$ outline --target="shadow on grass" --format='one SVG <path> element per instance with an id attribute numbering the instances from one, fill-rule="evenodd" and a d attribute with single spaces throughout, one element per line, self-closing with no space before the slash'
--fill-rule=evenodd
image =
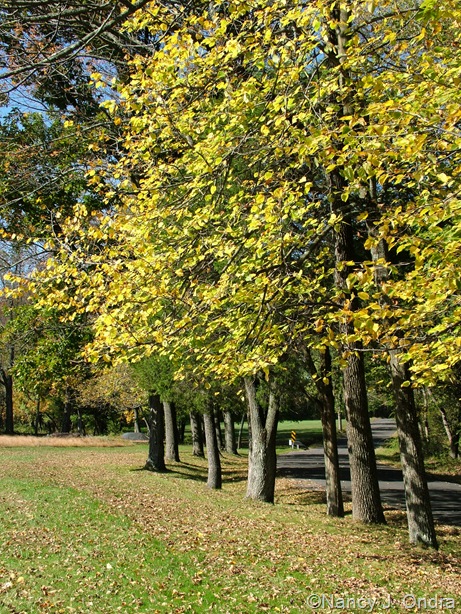
<path id="1" fill-rule="evenodd" d="M 276 502 L 282 504 L 292 506 L 322 506 L 326 504 L 325 492 L 318 490 L 298 490 L 291 487 L 285 488 L 278 488 L 276 494 Z"/>
<path id="2" fill-rule="evenodd" d="M 168 468 L 167 468 L 163 470 L 158 470 L 144 466 L 140 467 L 136 467 L 132 468 L 129 469 L 130 472 L 136 472 L 147 471 L 153 474 L 166 474 L 170 472 Z"/>
<path id="3" fill-rule="evenodd" d="M 143 467 L 138 467 L 130 469 L 130 471 L 142 471 L 147 470 L 153 473 L 166 474 L 185 480 L 191 480 L 205 483 L 208 478 L 208 470 L 206 458 L 197 457 L 197 462 L 184 461 L 176 462 L 167 462 L 167 467 L 165 471 L 152 471 Z M 233 484 L 246 481 L 247 477 L 247 465 L 245 456 L 226 456 L 222 459 L 222 478 L 223 484 L 228 483 Z"/>
<path id="4" fill-rule="evenodd" d="M 241 472 L 233 471 L 224 471 L 222 472 L 223 482 L 232 483 L 237 483 L 244 482 L 248 479 L 246 474 L 244 475 L 243 476 Z"/>

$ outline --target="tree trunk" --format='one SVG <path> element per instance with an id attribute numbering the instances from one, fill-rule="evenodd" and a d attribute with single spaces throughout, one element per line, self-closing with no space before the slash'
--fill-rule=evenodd
<path id="1" fill-rule="evenodd" d="M 11 374 L 9 374 L 2 370 L 2 381 L 4 385 L 5 391 L 5 433 L 9 435 L 14 435 L 14 418 L 13 395 L 13 379 Z"/>
<path id="2" fill-rule="evenodd" d="M 37 397 L 36 406 L 35 418 L 34 423 L 34 432 L 35 436 L 38 436 L 39 428 L 41 420 L 40 408 L 41 402 L 40 397 Z"/>
<path id="3" fill-rule="evenodd" d="M 201 416 L 195 412 L 190 412 L 190 419 L 192 442 L 192 452 L 193 456 L 204 457 L 203 438 Z"/>
<path id="4" fill-rule="evenodd" d="M 165 420 L 165 459 L 168 461 L 180 462 L 178 440 L 178 432 L 176 420 L 176 413 L 174 404 L 168 401 L 163 401 Z"/>
<path id="5" fill-rule="evenodd" d="M 423 399 L 423 437 L 426 442 L 429 442 L 430 437 L 429 424 L 429 414 L 428 393 L 427 388 L 423 387 L 422 391 Z"/>
<path id="6" fill-rule="evenodd" d="M 419 424 L 414 398 L 413 390 L 409 387 L 402 387 L 402 384 L 410 378 L 408 365 L 400 362 L 397 350 L 390 350 L 390 365 L 393 385 L 396 402 L 396 417 L 405 495 L 410 542 L 416 544 L 421 544 L 438 549 L 429 494 L 425 473 Z"/>
<path id="7" fill-rule="evenodd" d="M 237 454 L 236 440 L 235 435 L 234 421 L 232 413 L 230 410 L 224 411 L 225 442 L 225 449 L 227 453 L 232 454 Z"/>
<path id="8" fill-rule="evenodd" d="M 401 363 L 398 350 L 388 347 L 391 376 L 396 406 L 395 411 L 405 495 L 410 543 L 419 543 L 438 549 L 429 494 L 425 473 L 422 442 L 419 419 L 415 402 L 413 389 L 408 386 L 401 387 L 404 382 L 409 382 L 410 376 L 408 363 Z M 373 244 L 371 248 L 372 260 L 376 263 L 374 276 L 378 289 L 389 276 L 389 270 L 385 263 L 388 261 L 388 254 L 387 243 L 381 239 Z M 370 180 L 370 217 L 368 223 L 368 234 L 373 238 L 375 231 L 375 221 L 379 219 L 378 200 L 375 180 Z M 389 300 L 384 297 L 380 301 L 385 304 Z"/>
<path id="9" fill-rule="evenodd" d="M 179 452 L 180 434 L 178 424 L 176 405 L 174 402 L 171 402 L 171 407 L 173 419 L 174 438 L 175 442 L 175 461 L 180 463 Z"/>
<path id="10" fill-rule="evenodd" d="M 68 388 L 66 388 L 64 406 L 61 423 L 61 429 L 60 429 L 62 433 L 70 433 L 72 426 L 71 416 L 72 414 L 72 404 L 70 398 L 70 394 Z"/>
<path id="11" fill-rule="evenodd" d="M 216 436 L 218 448 L 220 451 L 224 450 L 224 446 L 221 428 L 221 412 L 220 410 L 216 410 L 213 412 L 214 416 L 214 423 L 216 432 Z"/>
<path id="12" fill-rule="evenodd" d="M 376 460 L 368 409 L 363 356 L 360 352 L 354 352 L 349 356 L 347 367 L 343 370 L 344 384 L 344 392 L 347 423 L 346 427 L 351 476 L 352 506 L 353 519 L 368 523 L 385 523 L 384 513 L 382 509 L 376 465 Z"/>
<path id="13" fill-rule="evenodd" d="M 246 414 L 247 413 L 243 412 L 240 424 L 239 431 L 237 446 L 237 450 L 241 449 L 242 445 L 243 430 L 246 416 Z"/>
<path id="14" fill-rule="evenodd" d="M 325 348 L 321 355 L 320 377 L 315 380 L 320 394 L 321 402 L 321 415 L 325 465 L 326 491 L 327 514 L 336 517 L 344 517 L 344 512 L 343 501 L 339 470 L 339 461 L 337 445 L 336 419 L 335 408 L 335 401 L 331 377 L 331 354 L 329 348 Z M 315 365 L 312 364 L 315 371 Z"/>
<path id="15" fill-rule="evenodd" d="M 179 422 L 179 424 L 177 420 L 178 436 L 178 443 L 179 445 L 183 445 L 185 440 L 185 435 L 186 421 L 183 417 Z"/>
<path id="16" fill-rule="evenodd" d="M 149 395 L 149 409 L 150 413 L 149 430 L 149 448 L 148 457 L 144 468 L 151 471 L 163 472 L 166 471 L 164 455 L 164 409 L 159 395 L 151 393 Z"/>
<path id="17" fill-rule="evenodd" d="M 444 428 L 448 439 L 450 451 L 450 456 L 455 459 L 459 458 L 459 445 L 460 435 L 459 430 L 453 430 L 450 425 L 445 409 L 443 407 L 439 407 L 439 411 L 440 411 Z"/>
<path id="18" fill-rule="evenodd" d="M 341 433 L 343 430 L 343 418 L 342 411 L 341 407 L 338 407 L 337 419 L 338 423 L 338 429 Z"/>
<path id="19" fill-rule="evenodd" d="M 249 448 L 248 469 L 247 498 L 273 503 L 275 490 L 276 460 L 276 436 L 278 420 L 278 401 L 273 390 L 270 391 L 268 408 L 266 416 L 258 404 L 256 397 L 256 385 L 255 378 L 246 377 L 244 381 L 249 411 L 249 425 L 251 429 L 251 443 Z"/>
<path id="20" fill-rule="evenodd" d="M 384 515 L 380 498 L 375 455 L 369 415 L 363 356 L 360 343 L 353 342 L 343 346 L 342 351 L 348 354 L 347 365 L 343 370 L 343 392 L 347 423 L 346 428 L 350 463 L 353 519 L 367 523 L 385 523 Z M 351 268 L 344 263 L 357 261 L 351 224 L 347 220 L 341 222 L 335 233 L 335 282 L 338 289 L 342 291 L 342 300 L 348 304 L 348 309 L 353 310 L 358 308 L 357 298 L 351 296 L 347 282 Z M 332 211 L 341 217 L 342 202 L 340 195 L 344 186 L 342 177 L 336 172 L 330 174 Z M 345 340 L 354 333 L 353 325 L 346 321 L 340 325 L 340 332 Z"/>
<path id="21" fill-rule="evenodd" d="M 342 353 L 348 356 L 347 365 L 343 370 L 344 399 L 347 423 L 347 433 L 351 480 L 353 519 L 367 523 L 385 523 L 380 497 L 372 435 L 369 416 L 363 357 L 360 344 L 347 339 L 354 333 L 353 325 L 346 314 L 339 328 L 343 341 Z M 355 251 L 353 227 L 349 218 L 350 206 L 341 199 L 348 184 L 337 167 L 328 175 L 329 183 L 329 199 L 332 212 L 339 220 L 335 228 L 335 284 L 339 292 L 339 299 L 350 312 L 356 310 L 359 305 L 357 298 L 351 294 L 348 284 L 348 277 L 352 271 L 349 263 L 358 261 Z M 351 75 L 344 65 L 347 60 L 348 46 L 351 37 L 350 26 L 350 10 L 347 2 L 336 2 L 332 7 L 332 15 L 338 24 L 330 32 L 331 49 L 328 53 L 328 63 L 332 69 L 338 69 L 338 83 L 341 88 L 346 88 Z M 348 115 L 351 111 L 351 99 L 346 94 L 342 101 L 342 115 Z M 338 136 L 338 150 L 342 144 Z M 338 135 L 340 126 L 340 119 L 338 119 Z"/>
<path id="22" fill-rule="evenodd" d="M 133 411 L 134 413 L 134 432 L 136 433 L 140 433 L 139 418 L 139 409 L 138 407 L 134 407 Z"/>
<path id="23" fill-rule="evenodd" d="M 221 489 L 222 485 L 222 476 L 220 458 L 220 453 L 219 451 L 214 420 L 213 412 L 211 409 L 203 416 L 204 420 L 208 467 L 208 473 L 207 486 L 212 489 Z"/>
<path id="24" fill-rule="evenodd" d="M 77 412 L 77 431 L 80 435 L 85 436 L 85 426 L 83 422 L 81 410 L 78 407 Z"/>

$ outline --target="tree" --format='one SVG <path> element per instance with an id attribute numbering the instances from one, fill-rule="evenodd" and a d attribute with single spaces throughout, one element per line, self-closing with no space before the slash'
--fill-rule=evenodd
<path id="1" fill-rule="evenodd" d="M 273 503 L 274 499 L 276 466 L 276 436 L 279 412 L 278 398 L 274 383 L 270 381 L 267 401 L 267 410 L 263 409 L 257 397 L 258 387 L 262 385 L 259 379 L 246 377 L 245 382 L 245 389 L 248 405 L 249 425 L 251 429 L 251 438 L 249 444 L 249 461 L 247 491 L 247 498 Z"/>
<path id="2" fill-rule="evenodd" d="M 5 390 L 5 429 L 8 434 L 14 434 L 13 382 L 16 365 L 19 356 L 22 360 L 26 352 L 27 344 L 25 338 L 31 331 L 28 320 L 24 297 L 16 297 L 14 293 L 15 283 L 8 281 L 8 274 L 19 275 L 27 271 L 31 261 L 39 261 L 36 248 L 26 246 L 12 245 L 8 242 L 2 242 L 0 253 L 1 296 L 0 308 L 0 381 Z"/>
<path id="3" fill-rule="evenodd" d="M 237 454 L 237 450 L 235 433 L 234 418 L 231 410 L 225 410 L 223 413 L 224 418 L 224 422 L 225 430 L 224 428 L 225 436 L 225 449 L 227 453 L 232 454 Z"/>
<path id="4" fill-rule="evenodd" d="M 167 443 L 169 447 L 167 460 L 179 460 L 177 453 L 177 436 L 175 439 L 173 416 L 171 409 L 171 404 L 167 399 L 171 399 L 173 382 L 173 371 L 171 363 L 161 357 L 152 357 L 132 365 L 132 369 L 139 384 L 148 394 L 150 414 L 149 431 L 149 453 L 145 468 L 152 471 L 166 471 L 164 438 L 167 424 L 169 431 L 169 439 L 167 436 Z M 165 415 L 169 409 L 169 416 Z"/>
<path id="5" fill-rule="evenodd" d="M 17 108 L 10 111 L 0 124 L 1 143 L 0 148 L 0 196 L 2 208 L 2 234 L 14 243 L 23 243 L 34 239 L 37 249 L 45 236 L 61 234 L 59 218 L 71 215 L 77 203 L 86 204 L 90 209 L 100 207 L 96 194 L 89 188 L 85 175 L 95 157 L 88 149 L 89 144 L 95 140 L 100 133 L 97 127 L 84 130 L 68 127 L 58 112 L 51 110 L 45 115 L 39 112 L 21 111 Z"/>
<path id="6" fill-rule="evenodd" d="M 220 455 L 216 434 L 214 413 L 211 407 L 203 413 L 208 464 L 208 473 L 207 486 L 212 489 L 221 489 L 222 485 L 222 477 Z"/>
<path id="7" fill-rule="evenodd" d="M 448 308 L 437 281 L 449 279 L 452 265 L 435 248 L 437 239 L 456 260 L 458 221 L 448 218 L 458 211 L 459 93 L 454 91 L 460 54 L 432 47 L 432 40 L 446 41 L 438 20 L 441 16 L 452 33 L 460 20 L 456 3 L 448 3 L 441 13 L 430 4 L 394 3 L 271 3 L 261 0 L 252 9 L 232 2 L 184 16 L 173 33 L 166 15 L 137 14 L 130 27 L 134 30 L 165 22 L 163 44 L 148 57 L 137 56 L 131 64 L 132 76 L 120 84 L 121 103 L 106 101 L 105 106 L 119 123 L 125 122 L 124 154 L 114 168 L 95 172 L 90 180 L 104 191 L 107 173 L 114 178 L 105 202 L 119 204 L 105 212 L 80 211 L 67 223 L 66 232 L 79 238 L 72 247 L 72 259 L 62 247 L 42 277 L 49 301 L 62 306 L 68 299 L 68 287 L 80 285 L 72 308 L 93 313 L 95 338 L 87 356 L 111 355 L 128 360 L 161 353 L 200 377 L 217 376 L 231 382 L 243 376 L 252 408 L 251 437 L 273 433 L 265 427 L 251 382 L 273 377 L 274 368 L 299 341 L 309 349 L 337 348 L 343 371 L 354 487 L 354 517 L 369 522 L 383 521 L 375 472 L 363 366 L 363 352 L 375 346 L 398 352 L 400 365 L 413 360 L 413 382 L 429 355 L 448 367 L 457 361 L 457 287 L 451 282 Z M 410 265 L 399 273 L 392 262 L 379 263 L 367 252 L 382 238 L 391 250 L 404 249 L 413 256 Z M 370 184 L 374 182 L 380 200 L 372 238 L 367 236 L 366 219 L 370 212 Z M 447 362 L 440 358 L 442 346 L 434 338 L 438 330 L 455 350 Z M 385 284 L 375 284 L 375 270 L 383 264 L 393 273 Z M 426 302 L 441 309 L 442 317 L 434 326 Z M 270 427 L 275 423 L 276 391 L 272 391 Z M 264 472 L 264 459 L 256 473 Z M 405 346 L 414 334 L 417 341 Z M 62 286 L 52 285 L 57 276 Z"/>
<path id="8" fill-rule="evenodd" d="M 450 456 L 455 459 L 460 458 L 461 420 L 461 411 L 459 381 L 459 367 L 453 368 L 453 380 L 437 387 L 434 392 L 432 389 L 425 391 L 430 397 L 433 406 L 434 404 L 439 413 L 448 443 Z M 436 439 L 436 445 L 438 445 L 437 437 Z"/>
<path id="9" fill-rule="evenodd" d="M 148 457 L 145 465 L 145 469 L 162 472 L 166 470 L 164 450 L 164 408 L 159 394 L 151 393 L 149 396 L 150 417 L 149 426 L 150 431 L 149 436 L 149 448 Z"/>
<path id="10" fill-rule="evenodd" d="M 167 400 L 163 401 L 165 421 L 165 433 L 166 437 L 165 448 L 165 452 L 166 460 L 180 462 L 179 451 L 179 437 L 175 404 L 171 401 Z"/>
<path id="11" fill-rule="evenodd" d="M 320 367 L 317 368 L 310 352 L 305 351 L 305 363 L 313 379 L 319 395 L 318 402 L 322 424 L 325 470 L 327 514 L 337 517 L 344 517 L 344 509 L 339 470 L 339 461 L 337 443 L 335 400 L 332 381 L 333 380 L 331 353 L 329 348 L 323 348 L 320 359 Z"/>
<path id="12" fill-rule="evenodd" d="M 121 27 L 125 20 L 149 2 L 145 0 L 132 2 L 117 1 L 109 4 L 103 0 L 92 0 L 84 4 L 73 1 L 52 0 L 45 5 L 29 0 L 4 0 L 0 9 L 2 19 L 0 33 L 1 48 L 0 63 L 2 78 L 12 80 L 12 87 L 35 81 L 49 95 L 56 88 L 66 82 L 66 70 L 78 70 L 85 54 L 124 66 L 124 50 L 139 51 L 141 43 Z M 67 89 L 67 103 L 75 102 L 75 90 Z M 58 96 L 63 97 L 63 89 Z"/>
<path id="13" fill-rule="evenodd" d="M 192 441 L 192 452 L 194 456 L 204 457 L 203 440 L 203 435 L 201 414 L 196 411 L 190 411 L 190 421 Z"/>

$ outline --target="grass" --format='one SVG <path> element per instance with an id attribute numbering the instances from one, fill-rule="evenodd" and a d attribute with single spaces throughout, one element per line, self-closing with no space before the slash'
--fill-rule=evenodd
<path id="1" fill-rule="evenodd" d="M 280 423 L 277 432 L 277 446 L 289 448 L 288 443 L 293 430 L 296 434 L 296 439 L 300 441 L 307 446 L 319 444 L 322 442 L 322 426 L 320 420 L 305 420 L 303 421 L 284 421 Z"/>
<path id="2" fill-rule="evenodd" d="M 279 423 L 277 431 L 276 444 L 280 450 L 289 448 L 289 440 L 293 431 L 296 433 L 296 438 L 308 447 L 312 445 L 320 445 L 322 442 L 322 426 L 320 420 L 301 420 L 299 421 L 283 421 Z M 242 447 L 245 448 L 248 444 L 248 428 L 246 422 L 242 431 Z M 186 441 L 189 442 L 190 438 L 190 431 L 186 426 Z M 238 437 L 238 425 L 236 425 L 236 434 Z"/>
<path id="3" fill-rule="evenodd" d="M 324 599 L 376 599 L 375 611 L 380 613 L 390 594 L 394 603 L 386 612 L 409 612 L 405 595 L 430 598 L 453 597 L 457 612 L 461 604 L 461 548 L 458 528 L 438 526 L 441 548 L 438 553 L 408 546 L 404 513 L 387 510 L 388 525 L 376 527 L 357 525 L 349 515 L 339 521 L 326 517 L 321 492 L 300 491 L 289 479 L 277 481 L 275 506 L 245 501 L 246 458 L 223 456 L 224 483 L 222 492 L 206 489 L 206 461 L 192 457 L 188 447 L 180 448 L 182 462 L 170 464 L 168 473 L 160 475 L 140 470 L 146 460 L 147 446 L 143 444 L 112 447 L 44 446 L 0 446 L 0 553 L 0 614 L 77 613 L 170 613 L 212 611 L 222 613 L 282 612 L 299 613 L 310 611 L 306 602 L 312 594 Z M 324 600 L 326 612 L 364 611 L 363 607 L 332 607 Z"/>

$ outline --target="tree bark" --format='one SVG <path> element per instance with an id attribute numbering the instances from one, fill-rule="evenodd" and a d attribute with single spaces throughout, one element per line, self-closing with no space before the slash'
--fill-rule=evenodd
<path id="1" fill-rule="evenodd" d="M 5 390 L 5 433 L 9 435 L 14 435 L 14 416 L 13 393 L 13 379 L 11 374 L 7 373 L 2 369 L 2 382 L 4 386 Z"/>
<path id="2" fill-rule="evenodd" d="M 178 439 L 179 439 L 176 418 L 176 412 L 174 404 L 168 401 L 163 401 L 165 420 L 165 459 L 168 461 L 180 462 Z"/>
<path id="3" fill-rule="evenodd" d="M 204 457 L 203 436 L 202 427 L 201 416 L 195 412 L 190 412 L 190 420 L 192 440 L 192 452 L 193 456 Z"/>
<path id="4" fill-rule="evenodd" d="M 221 428 L 221 412 L 218 408 L 213 412 L 214 418 L 214 423 L 216 432 L 216 436 L 218 448 L 220 451 L 224 450 L 225 446 L 224 446 Z"/>
<path id="5" fill-rule="evenodd" d="M 380 495 L 372 433 L 369 415 L 364 363 L 361 344 L 356 341 L 342 347 L 343 353 L 347 353 L 347 365 L 343 370 L 343 392 L 347 423 L 346 427 L 351 477 L 352 507 L 353 519 L 368 523 L 385 523 Z M 335 233 L 335 281 L 337 288 L 342 291 L 342 299 L 352 312 L 358 305 L 357 298 L 352 297 L 348 289 L 347 281 L 351 268 L 344 263 L 357 261 L 351 224 L 347 221 L 342 221 Z M 336 171 L 330 175 L 332 189 L 331 194 L 332 212 L 341 216 L 342 203 L 340 196 L 343 186 L 343 179 Z M 342 336 L 345 340 L 355 332 L 353 326 L 348 320 L 339 325 Z"/>
<path id="6" fill-rule="evenodd" d="M 230 410 L 224 411 L 225 442 L 225 449 L 227 453 L 237 455 L 237 450 L 235 432 L 234 421 L 232 413 Z"/>
<path id="7" fill-rule="evenodd" d="M 342 347 L 343 354 L 347 354 L 347 365 L 343 370 L 343 389 L 347 423 L 346 427 L 351 476 L 352 506 L 353 519 L 367 523 L 385 523 L 380 496 L 372 434 L 369 416 L 363 357 L 360 343 L 346 341 L 354 332 L 354 328 L 346 314 L 339 328 L 343 340 Z M 340 292 L 340 301 L 351 311 L 356 310 L 358 306 L 357 298 L 351 295 L 347 282 L 351 269 L 348 263 L 357 261 L 351 222 L 347 217 L 350 206 L 345 207 L 342 197 L 347 184 L 337 167 L 328 176 L 330 185 L 329 196 L 331 211 L 339 220 L 335 228 L 335 284 Z M 346 89 L 350 76 L 343 66 L 346 60 L 349 38 L 350 9 L 347 2 L 336 2 L 332 12 L 337 23 L 330 33 L 331 50 L 328 55 L 328 62 L 332 69 L 339 69 L 338 85 L 344 89 L 342 104 L 342 114 L 347 115 L 351 112 L 350 97 Z M 339 139 L 338 149 L 342 146 Z"/>
<path id="8" fill-rule="evenodd" d="M 307 366 L 314 379 L 320 398 L 320 409 L 322 426 L 325 468 L 327 514 L 334 517 L 344 517 L 343 501 L 339 470 L 339 461 L 337 443 L 335 404 L 334 394 L 331 379 L 331 354 L 329 348 L 325 348 L 321 355 L 320 375 L 318 373 L 310 352 L 306 350 L 305 355 Z"/>
<path id="9" fill-rule="evenodd" d="M 220 457 L 214 420 L 213 412 L 211 409 L 203 416 L 204 420 L 208 467 L 208 473 L 207 486 L 212 489 L 221 489 L 222 485 L 222 477 Z"/>
<path id="10" fill-rule="evenodd" d="M 134 432 L 136 433 L 140 433 L 139 418 L 139 411 L 138 407 L 134 407 L 133 411 L 134 413 Z"/>
<path id="11" fill-rule="evenodd" d="M 413 390 L 409 387 L 402 387 L 402 384 L 410 379 L 408 365 L 400 362 L 398 354 L 396 350 L 389 351 L 390 359 L 390 366 L 396 404 L 396 409 L 395 413 L 397 426 L 404 486 L 410 543 L 421 544 L 437 549 L 438 547 L 425 471 L 420 431 Z"/>
<path id="12" fill-rule="evenodd" d="M 381 503 L 372 433 L 369 415 L 364 369 L 363 354 L 357 351 L 349 355 L 347 367 L 343 370 L 344 384 L 344 395 L 347 423 L 346 428 L 351 476 L 352 508 L 353 518 L 366 523 L 386 523 Z"/>
<path id="13" fill-rule="evenodd" d="M 246 415 L 245 411 L 244 413 L 243 411 L 242 415 L 239 430 L 237 446 L 237 450 L 238 450 L 242 447 L 242 443 L 243 431 Z"/>
<path id="14" fill-rule="evenodd" d="M 149 435 L 149 448 L 148 457 L 144 468 L 151 471 L 164 472 L 166 469 L 164 455 L 164 409 L 159 395 L 152 393 L 149 396 L 150 425 L 149 426 L 150 430 Z"/>
<path id="15" fill-rule="evenodd" d="M 387 346 L 390 362 L 390 370 L 396 406 L 395 411 L 405 495 L 410 543 L 419 543 L 437 549 L 438 547 L 424 465 L 423 448 L 418 414 L 415 402 L 413 389 L 409 386 L 401 386 L 405 382 L 410 382 L 409 364 L 401 362 L 398 350 Z M 388 254 L 387 243 L 381 239 L 371 246 L 371 257 L 375 265 L 374 278 L 378 289 L 389 276 L 389 270 L 385 264 L 388 260 Z M 373 238 L 375 227 L 374 223 L 379 216 L 377 204 L 376 182 L 370 179 L 370 210 L 371 214 L 368 224 L 368 233 Z M 383 296 L 380 301 L 384 303 L 389 300 Z"/>
<path id="16" fill-rule="evenodd" d="M 278 420 L 278 401 L 274 390 L 270 390 L 268 410 L 265 416 L 258 403 L 256 397 L 256 378 L 246 377 L 244 381 L 249 411 L 249 425 L 251 429 L 251 444 L 249 448 L 248 469 L 247 498 L 273 503 L 275 491 L 276 459 L 276 436 Z"/>
<path id="17" fill-rule="evenodd" d="M 455 459 L 459 458 L 459 445 L 460 435 L 459 430 L 453 430 L 449 422 L 446 411 L 443 407 L 438 407 L 442 418 L 442 422 L 448 439 L 450 451 L 450 456 Z"/>
<path id="18" fill-rule="evenodd" d="M 41 400 L 40 397 L 37 397 L 36 406 L 35 418 L 34 423 L 34 432 L 35 436 L 38 436 L 39 428 L 41 420 L 41 416 L 40 411 Z"/>

